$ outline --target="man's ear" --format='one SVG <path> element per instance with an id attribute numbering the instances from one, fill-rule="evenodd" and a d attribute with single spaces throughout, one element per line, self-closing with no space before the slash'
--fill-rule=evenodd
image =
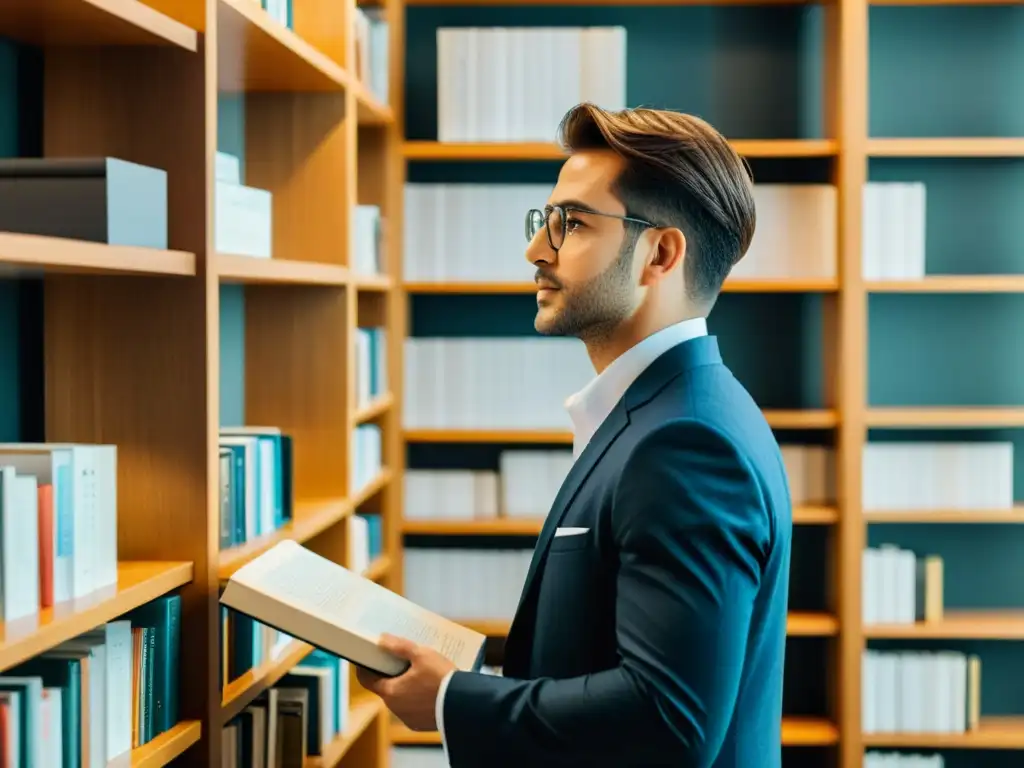
<path id="1" fill-rule="evenodd" d="M 646 285 L 652 285 L 665 279 L 676 270 L 681 270 L 685 259 L 687 242 L 684 234 L 677 228 L 663 228 L 651 232 L 654 238 L 651 249 L 648 263 L 645 268 L 642 283 Z"/>

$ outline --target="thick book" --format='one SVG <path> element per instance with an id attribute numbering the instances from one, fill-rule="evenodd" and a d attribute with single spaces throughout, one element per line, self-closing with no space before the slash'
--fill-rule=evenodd
<path id="1" fill-rule="evenodd" d="M 410 663 L 378 647 L 380 636 L 386 633 L 432 648 L 447 658 L 462 671 L 478 671 L 483 661 L 486 636 L 436 614 L 375 583 L 287 539 L 240 568 L 230 577 L 220 598 L 221 604 L 300 640 L 382 675 L 395 676 L 405 671 Z"/>

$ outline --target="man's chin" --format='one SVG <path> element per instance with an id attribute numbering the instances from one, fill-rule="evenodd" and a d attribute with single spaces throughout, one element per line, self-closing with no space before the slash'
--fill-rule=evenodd
<path id="1" fill-rule="evenodd" d="M 539 334 L 547 336 L 562 336 L 566 335 L 560 314 L 549 308 L 540 308 L 535 317 L 534 327 Z"/>

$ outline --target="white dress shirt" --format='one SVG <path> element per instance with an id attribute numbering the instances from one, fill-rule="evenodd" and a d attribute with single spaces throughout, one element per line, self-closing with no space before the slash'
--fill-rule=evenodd
<path id="1" fill-rule="evenodd" d="M 578 458 L 597 430 L 630 386 L 649 365 L 662 354 L 677 345 L 694 338 L 707 335 L 706 318 L 694 318 L 671 325 L 647 337 L 614 360 L 602 373 L 593 379 L 581 390 L 568 398 L 565 404 L 573 424 L 574 440 L 573 451 L 574 459 Z M 435 717 L 444 750 L 446 763 L 450 763 L 445 736 L 443 720 L 445 694 L 454 672 L 450 672 L 441 682 L 435 704 Z"/>

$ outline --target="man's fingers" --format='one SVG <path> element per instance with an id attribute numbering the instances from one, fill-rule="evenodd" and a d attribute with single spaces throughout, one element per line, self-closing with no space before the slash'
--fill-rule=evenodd
<path id="1" fill-rule="evenodd" d="M 418 648 L 416 644 L 406 639 L 385 633 L 381 635 L 378 645 L 383 649 L 399 657 L 408 661 L 412 661 Z"/>
<path id="2" fill-rule="evenodd" d="M 377 688 L 387 679 L 363 667 L 357 667 L 356 670 L 357 679 L 363 687 L 377 694 Z"/>

